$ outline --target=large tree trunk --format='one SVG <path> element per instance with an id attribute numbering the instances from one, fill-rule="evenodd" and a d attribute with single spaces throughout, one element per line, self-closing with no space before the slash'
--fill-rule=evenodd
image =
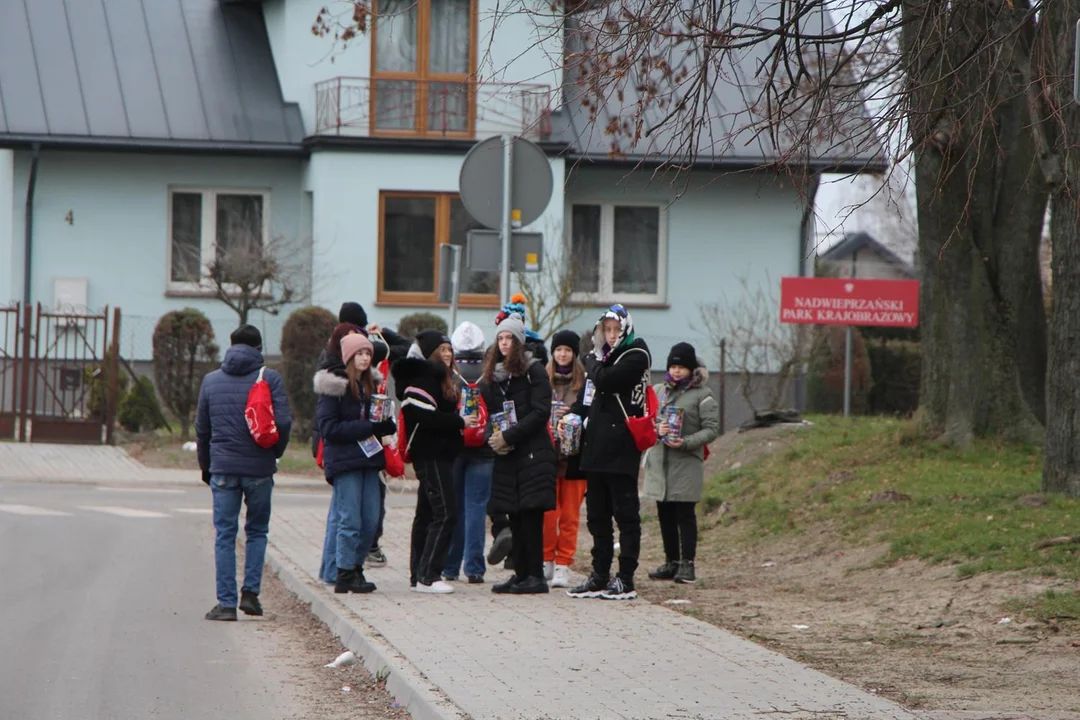
<path id="1" fill-rule="evenodd" d="M 1050 55 L 1051 79 L 1048 83 L 1049 102 L 1056 107 L 1054 150 L 1063 163 L 1064 181 L 1056 189 L 1052 198 L 1050 227 L 1052 242 L 1052 303 L 1047 390 L 1048 408 L 1043 488 L 1047 492 L 1059 492 L 1072 496 L 1080 496 L 1080 194 L 1080 108 L 1073 102 L 1071 80 L 1074 47 L 1073 20 L 1080 16 L 1080 0 L 1059 0 L 1049 11 L 1044 21 L 1047 32 L 1040 39 L 1040 47 Z"/>
<path id="2" fill-rule="evenodd" d="M 924 431 L 963 446 L 975 436 L 992 435 L 1029 441 L 1041 439 L 1044 410 L 1045 327 L 1037 249 L 1047 200 L 1046 184 L 1040 176 L 1024 91 L 1015 63 L 1028 52 L 1029 36 L 1015 32 L 1021 13 L 1002 9 L 1002 4 L 970 2 L 954 6 L 952 23 L 918 21 L 937 0 L 907 0 L 903 46 L 911 84 L 910 126 L 914 147 L 918 207 L 923 361 L 919 417 Z M 973 44 L 988 42 L 994 49 L 972 53 Z"/>

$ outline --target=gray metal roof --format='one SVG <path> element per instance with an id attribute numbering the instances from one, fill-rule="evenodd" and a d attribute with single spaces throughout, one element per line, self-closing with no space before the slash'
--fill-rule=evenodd
<path id="1" fill-rule="evenodd" d="M 761 125 L 762 83 L 757 74 L 767 52 L 763 44 L 732 53 L 729 64 L 725 58 L 723 74 L 715 78 L 706 111 L 692 110 L 696 120 L 707 115 L 707 121 L 698 132 L 692 159 L 685 156 L 688 123 L 680 115 L 662 125 L 651 135 L 630 146 L 628 137 L 614 137 L 605 130 L 614 119 L 634 121 L 639 94 L 635 89 L 641 79 L 636 69 L 628 74 L 619 100 L 614 85 L 605 88 L 606 102 L 591 121 L 588 100 L 578 83 L 580 77 L 581 27 L 595 27 L 611 2 L 567 19 L 564 105 L 552 117 L 552 140 L 564 142 L 575 148 L 574 155 L 587 161 L 645 162 L 693 161 L 695 165 L 748 168 L 779 163 L 807 165 L 812 168 L 845 172 L 880 171 L 886 167 L 885 157 L 860 96 L 851 90 L 846 97 L 832 97 L 833 107 L 843 109 L 835 114 L 833 128 L 815 130 L 813 143 L 798 143 L 791 138 L 804 130 L 795 119 L 785 123 L 788 136 L 775 144 L 766 132 L 758 134 L 753 125 Z M 768 0 L 735 0 L 731 6 L 735 21 L 753 25 L 769 17 Z M 675 70 L 696 65 L 698 61 L 690 42 L 664 49 L 665 57 Z M 673 100 L 665 109 L 654 103 L 642 112 L 645 129 L 659 123 L 683 95 L 676 85 L 666 96 Z M 822 8 L 815 8 L 803 21 L 808 32 L 816 34 L 833 25 L 831 19 Z M 700 0 L 683 0 L 683 16 L 700 15 Z M 619 0 L 631 7 L 639 0 Z M 674 10 L 670 15 L 673 20 L 680 15 Z"/>
<path id="2" fill-rule="evenodd" d="M 868 248 L 876 252 L 902 272 L 910 277 L 916 277 L 915 270 L 913 266 L 867 232 L 860 232 L 854 233 L 846 233 L 842 240 L 819 255 L 820 260 L 828 262 L 837 262 L 845 260 L 863 248 Z"/>
<path id="3" fill-rule="evenodd" d="M 262 13 L 259 5 L 223 4 L 216 0 L 0 0 L 0 147 L 40 141 L 45 146 L 103 146 L 230 151 L 300 151 L 304 133 L 298 106 L 283 101 Z"/>

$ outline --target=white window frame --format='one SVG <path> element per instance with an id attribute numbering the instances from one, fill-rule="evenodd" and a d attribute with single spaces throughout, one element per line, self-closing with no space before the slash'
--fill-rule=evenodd
<path id="1" fill-rule="evenodd" d="M 567 204 L 565 213 L 568 236 L 565 246 L 573 253 L 573 210 L 575 206 L 599 206 L 601 210 L 600 227 L 599 287 L 597 292 L 572 292 L 571 299 L 574 303 L 608 305 L 616 303 L 629 304 L 666 304 L 667 268 L 667 208 L 665 204 L 644 202 L 599 202 L 580 199 Z M 617 207 L 621 208 L 641 207 L 656 208 L 658 213 L 657 274 L 657 293 L 614 293 L 613 266 L 615 246 L 614 229 L 614 212 Z"/>
<path id="2" fill-rule="evenodd" d="M 167 219 L 166 281 L 168 290 L 173 291 L 208 292 L 212 291 L 212 285 L 202 273 L 215 256 L 216 244 L 216 231 L 217 195 L 245 195 L 260 196 L 262 200 L 262 242 L 264 248 L 268 246 L 271 191 L 265 188 L 225 187 L 181 186 L 168 186 Z M 202 215 L 200 229 L 200 278 L 198 282 L 176 281 L 172 280 L 173 232 L 173 198 L 176 193 L 200 194 L 202 198 Z"/>

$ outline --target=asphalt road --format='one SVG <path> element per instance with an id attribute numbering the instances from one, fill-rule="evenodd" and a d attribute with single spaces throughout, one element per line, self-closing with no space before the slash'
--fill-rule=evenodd
<path id="1" fill-rule="evenodd" d="M 210 492 L 204 487 L 137 489 L 33 483 L 0 483 L 0 678 L 0 716 L 5 720 L 58 720 L 174 718 L 218 718 L 268 720 L 293 717 L 301 711 L 266 648 L 273 640 L 264 619 L 243 617 L 236 623 L 205 622 L 203 616 L 215 603 Z M 274 503 L 311 503 L 326 507 L 327 494 L 275 492 Z"/>

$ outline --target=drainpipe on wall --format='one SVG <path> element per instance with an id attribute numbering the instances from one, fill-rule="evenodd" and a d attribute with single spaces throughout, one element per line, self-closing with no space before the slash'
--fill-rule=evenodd
<path id="1" fill-rule="evenodd" d="M 820 182 L 820 173 L 815 173 L 810 176 L 807 188 L 806 206 L 804 210 L 800 226 L 799 241 L 799 276 L 807 276 L 808 259 L 814 253 L 813 243 L 815 236 L 815 209 L 816 195 Z M 805 411 L 806 401 L 805 376 L 806 369 L 805 365 L 797 371 L 795 382 L 795 407 L 800 412 Z M 813 264 L 809 268 L 813 271 Z"/>
<path id="2" fill-rule="evenodd" d="M 31 302 L 32 254 L 33 242 L 33 207 L 40 153 L 40 143 L 34 143 L 32 147 L 32 156 L 26 195 L 24 233 L 24 266 L 23 289 L 23 301 L 24 307 L 29 307 Z"/>

